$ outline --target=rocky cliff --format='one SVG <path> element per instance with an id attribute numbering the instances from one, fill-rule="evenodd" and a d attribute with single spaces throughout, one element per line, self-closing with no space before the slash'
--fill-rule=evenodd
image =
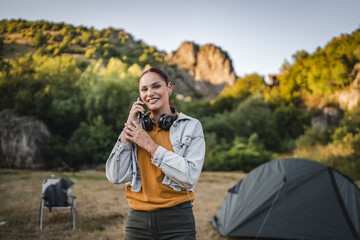
<path id="1" fill-rule="evenodd" d="M 7 167 L 27 167 L 34 168 L 39 167 L 42 159 L 41 147 L 46 139 L 49 135 L 49 132 L 45 124 L 30 117 L 18 117 L 13 110 L 6 109 L 0 112 L 0 166 Z"/>
<path id="2" fill-rule="evenodd" d="M 233 69 L 231 60 L 226 52 L 222 51 L 219 47 L 209 44 L 202 46 L 197 45 L 193 42 L 184 42 L 177 50 L 166 57 L 166 60 L 171 64 L 175 64 L 180 69 L 174 77 L 174 83 L 175 81 L 177 91 L 185 95 L 193 95 L 190 91 L 196 91 L 202 98 L 209 99 L 215 98 L 223 89 L 227 85 L 233 85 L 237 79 Z"/>
<path id="3" fill-rule="evenodd" d="M 311 125 L 316 127 L 324 131 L 328 126 L 337 126 L 339 121 L 341 117 L 341 111 L 350 111 L 357 107 L 360 102 L 360 63 L 356 63 L 354 67 L 350 76 L 352 81 L 350 85 L 347 87 L 338 91 L 334 92 L 329 98 L 330 101 L 338 104 L 339 106 L 338 108 L 332 107 L 325 107 L 321 105 L 328 103 L 325 101 L 319 103 L 318 107 L 321 108 L 321 113 L 311 119 Z"/>
<path id="4" fill-rule="evenodd" d="M 342 109 L 350 111 L 356 107 L 359 104 L 360 100 L 360 63 L 356 63 L 354 67 L 350 76 L 351 76 L 352 81 L 350 85 L 350 86 L 336 92 L 331 96 L 334 101 L 339 103 L 339 105 Z"/>

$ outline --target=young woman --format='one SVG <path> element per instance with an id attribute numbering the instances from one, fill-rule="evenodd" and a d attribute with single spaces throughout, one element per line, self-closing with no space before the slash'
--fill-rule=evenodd
<path id="1" fill-rule="evenodd" d="M 126 195 L 130 208 L 126 224 L 126 239 L 196 239 L 195 221 L 192 209 L 192 202 L 194 198 L 193 191 L 201 172 L 205 154 L 205 142 L 201 122 L 182 113 L 177 113 L 170 105 L 170 97 L 173 87 L 167 76 L 160 68 L 150 68 L 142 74 L 139 80 L 140 98 L 133 104 L 123 131 L 120 135 L 106 163 L 106 175 L 111 183 L 126 183 Z M 150 111 L 145 112 L 145 105 Z"/>

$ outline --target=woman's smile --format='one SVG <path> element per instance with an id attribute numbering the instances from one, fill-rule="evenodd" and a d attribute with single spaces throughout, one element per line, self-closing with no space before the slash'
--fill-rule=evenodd
<path id="1" fill-rule="evenodd" d="M 148 101 L 150 104 L 154 104 L 158 102 L 159 98 L 151 98 L 153 99 L 149 99 Z"/>

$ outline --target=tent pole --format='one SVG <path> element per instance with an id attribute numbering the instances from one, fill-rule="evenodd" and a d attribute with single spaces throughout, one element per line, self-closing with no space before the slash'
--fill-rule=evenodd
<path id="1" fill-rule="evenodd" d="M 283 185 L 281 185 L 277 191 L 277 192 L 273 201 L 262 223 L 256 236 L 255 240 L 257 240 L 259 236 L 260 235 L 263 228 L 269 216 L 271 211 L 277 200 L 281 190 L 284 185 L 285 179 L 285 177 L 282 184 Z"/>

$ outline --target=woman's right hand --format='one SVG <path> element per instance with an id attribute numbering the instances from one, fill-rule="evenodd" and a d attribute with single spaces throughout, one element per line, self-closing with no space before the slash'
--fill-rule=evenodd
<path id="1" fill-rule="evenodd" d="M 139 97 L 136 102 L 134 102 L 130 111 L 128 117 L 126 124 L 133 125 L 132 121 L 139 122 L 139 113 L 141 113 L 141 115 L 145 114 L 145 108 L 141 105 L 145 105 L 144 104 Z M 121 137 L 121 142 L 125 142 L 127 141 L 124 136 L 125 132 L 124 131 L 122 138 Z"/>

